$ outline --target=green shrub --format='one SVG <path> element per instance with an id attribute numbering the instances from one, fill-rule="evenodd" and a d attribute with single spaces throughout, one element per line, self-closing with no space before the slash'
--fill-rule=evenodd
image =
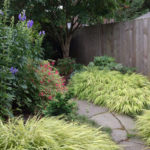
<path id="1" fill-rule="evenodd" d="M 141 75 L 137 74 L 134 73 L 130 75 L 128 74 L 122 74 L 116 71 L 112 71 L 106 70 L 100 71 L 95 67 L 88 67 L 86 71 L 79 73 L 75 74 L 72 78 L 70 82 L 69 87 L 77 98 L 80 99 L 85 99 L 94 103 L 94 104 L 106 106 L 112 111 L 119 112 L 117 113 L 132 114 L 136 114 L 140 112 L 144 108 L 149 106 L 150 104 L 150 83 L 147 78 Z"/>
<path id="2" fill-rule="evenodd" d="M 66 115 L 70 114 L 73 110 L 75 106 L 75 103 L 74 103 L 70 101 L 69 101 L 72 97 L 70 93 L 71 92 L 69 92 L 64 94 L 58 93 L 57 93 L 55 97 L 50 101 L 48 103 L 45 110 L 43 111 L 44 115 L 49 116 L 55 116 L 64 114 Z"/>
<path id="3" fill-rule="evenodd" d="M 115 59 L 111 57 L 105 56 L 100 56 L 102 57 L 96 56 L 98 57 L 94 57 L 94 64 L 97 66 L 106 67 L 112 63 L 115 63 Z"/>
<path id="4" fill-rule="evenodd" d="M 108 136 L 98 129 L 89 127 L 90 126 L 84 125 L 79 125 L 71 123 L 66 123 L 65 121 L 56 119 L 54 118 L 44 118 L 40 119 L 34 118 L 28 120 L 24 124 L 24 120 L 19 118 L 11 121 L 10 121 L 6 124 L 0 121 L 0 149 L 3 150 L 51 150 L 104 150 L 119 150 L 118 146 L 112 142 Z"/>
<path id="5" fill-rule="evenodd" d="M 145 110 L 143 114 L 143 115 L 137 117 L 136 125 L 137 131 L 138 129 L 138 134 L 142 137 L 147 144 L 148 145 L 150 146 L 150 110 Z"/>
<path id="6" fill-rule="evenodd" d="M 83 65 L 78 63 L 76 63 L 75 59 L 71 58 L 64 58 L 62 59 L 58 59 L 57 64 L 57 66 L 56 66 L 60 73 L 60 74 L 64 76 L 69 75 L 72 73 L 73 73 L 73 74 L 82 70 L 83 69 Z"/>
<path id="7" fill-rule="evenodd" d="M 124 74 L 127 73 L 133 73 L 135 70 L 135 68 L 132 68 L 126 67 L 119 63 L 116 63 L 115 58 L 114 58 L 107 56 L 96 56 L 98 57 L 94 57 L 94 61 L 89 63 L 89 67 L 90 65 L 91 67 L 95 65 L 96 67 L 97 65 L 100 70 L 105 70 L 103 69 L 108 70 L 115 70 L 120 72 Z"/>
<path id="8" fill-rule="evenodd" d="M 79 63 L 75 63 L 74 66 L 74 71 L 77 72 L 82 71 L 84 69 L 84 65 L 83 65 Z"/>
<path id="9" fill-rule="evenodd" d="M 34 78 L 36 84 L 38 84 L 38 78 L 36 72 L 29 68 L 28 66 L 35 68 L 38 68 L 39 61 L 42 55 L 42 51 L 41 44 L 44 36 L 39 34 L 37 31 L 33 30 L 32 26 L 29 27 L 29 21 L 25 21 L 25 12 L 22 13 L 22 18 L 24 15 L 24 20 L 19 20 L 18 23 L 14 24 L 14 16 L 10 22 L 7 14 L 9 7 L 9 0 L 5 0 L 4 5 L 4 10 L 1 11 L 0 18 L 0 116 L 3 117 L 13 116 L 14 111 L 16 113 L 24 111 L 29 112 L 33 112 L 37 103 L 39 103 L 40 99 L 39 94 L 39 86 L 32 83 L 30 79 Z M 31 61 L 33 63 L 30 63 L 30 59 Z"/>
<path id="10" fill-rule="evenodd" d="M 62 59 L 58 59 L 57 63 L 57 67 L 61 75 L 68 75 L 73 72 L 74 68 L 75 60 L 70 58 L 64 58 Z"/>

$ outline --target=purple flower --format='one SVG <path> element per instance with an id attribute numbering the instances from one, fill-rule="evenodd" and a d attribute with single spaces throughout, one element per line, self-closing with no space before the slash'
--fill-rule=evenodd
<path id="1" fill-rule="evenodd" d="M 41 31 L 40 30 L 39 35 L 43 35 L 41 34 L 45 35 L 45 31 Z"/>
<path id="2" fill-rule="evenodd" d="M 14 76 L 18 71 L 18 69 L 11 67 L 10 70 L 10 71 Z"/>
<path id="3" fill-rule="evenodd" d="M 21 22 L 22 18 L 21 12 L 18 16 L 18 17 Z"/>
<path id="4" fill-rule="evenodd" d="M 4 14 L 2 10 L 0 10 L 0 15 L 4 15 Z"/>
<path id="5" fill-rule="evenodd" d="M 22 15 L 21 12 L 18 16 L 19 20 L 21 21 L 25 21 L 26 19 L 25 11 L 24 10 Z"/>
<path id="6" fill-rule="evenodd" d="M 40 31 L 39 34 L 40 36 L 42 33 L 42 31 Z"/>
<path id="7" fill-rule="evenodd" d="M 27 27 L 29 28 L 33 28 L 32 27 L 34 23 L 33 20 L 29 20 L 27 23 Z"/>

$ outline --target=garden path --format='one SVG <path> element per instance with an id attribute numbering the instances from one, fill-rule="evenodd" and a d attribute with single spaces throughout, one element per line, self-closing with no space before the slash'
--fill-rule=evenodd
<path id="1" fill-rule="evenodd" d="M 107 128 L 111 130 L 111 135 L 113 140 L 118 144 L 125 150 L 150 150 L 150 149 L 146 148 L 147 147 L 141 139 L 136 135 L 135 124 L 135 120 L 132 118 L 128 116 L 123 115 L 119 115 L 115 113 L 111 112 L 106 108 L 104 107 L 96 106 L 93 104 L 86 101 L 84 101 L 76 100 L 78 107 L 78 114 L 87 116 L 90 119 L 95 121 L 96 123 L 104 128 Z"/>

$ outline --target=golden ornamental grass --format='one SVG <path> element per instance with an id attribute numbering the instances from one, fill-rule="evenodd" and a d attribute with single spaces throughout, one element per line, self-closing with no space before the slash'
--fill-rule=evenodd
<path id="1" fill-rule="evenodd" d="M 142 75 L 134 73 L 130 75 L 128 74 L 121 74 L 120 72 L 114 71 L 110 71 L 106 70 L 100 71 L 98 69 L 92 68 L 80 73 L 75 74 L 72 78 L 70 82 L 69 88 L 73 91 L 75 96 L 79 99 L 87 100 L 92 102 L 97 105 L 100 105 L 108 107 L 111 111 L 114 111 L 118 113 L 129 114 L 136 114 L 140 112 L 144 108 L 145 108 L 150 105 L 150 83 L 146 77 Z"/>
<path id="2" fill-rule="evenodd" d="M 20 118 L 18 118 L 11 120 L 6 124 L 4 124 L 1 120 L 0 123 L 0 150 L 119 150 L 119 147 L 111 141 L 109 137 L 98 129 L 90 127 L 86 125 L 80 125 L 72 123 L 67 123 L 63 120 L 61 120 L 54 118 L 45 118 L 39 119 L 36 117 L 31 119 L 29 119 L 24 125 L 24 120 Z"/>
<path id="3" fill-rule="evenodd" d="M 137 117 L 136 126 L 136 127 L 138 131 L 139 136 L 141 136 L 146 143 L 146 144 L 150 146 L 150 110 L 145 110 L 143 114 L 143 115 Z"/>

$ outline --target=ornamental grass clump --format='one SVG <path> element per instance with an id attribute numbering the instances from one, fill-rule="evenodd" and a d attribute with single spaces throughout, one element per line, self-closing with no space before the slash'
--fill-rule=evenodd
<path id="1" fill-rule="evenodd" d="M 138 135 L 141 136 L 146 143 L 146 144 L 150 146 L 150 110 L 144 110 L 144 113 L 140 116 L 137 117 L 136 126 L 137 131 L 138 129 Z"/>
<path id="2" fill-rule="evenodd" d="M 85 99 L 94 103 L 95 104 L 99 105 L 106 106 L 112 111 L 114 111 L 118 113 L 128 114 L 132 114 L 133 115 L 139 113 L 144 108 L 148 107 L 150 104 L 150 83 L 147 78 L 142 75 L 133 73 L 134 74 L 128 75 L 130 74 L 121 74 L 120 72 L 114 71 L 110 71 L 106 70 L 100 71 L 98 69 L 94 68 L 90 68 L 86 71 L 75 74 L 72 78 L 70 82 L 69 88 L 73 91 L 74 95 L 75 96 L 79 99 Z"/>
<path id="3" fill-rule="evenodd" d="M 3 150 L 119 150 L 119 147 L 113 142 L 112 142 L 108 136 L 98 129 L 89 127 L 90 126 L 84 125 L 79 125 L 71 123 L 66 123 L 65 121 L 56 119 L 57 118 L 45 118 L 39 119 L 35 117 L 26 121 L 24 124 L 24 120 L 19 118 L 10 121 L 6 124 L 4 124 L 1 120 L 0 123 L 0 149 Z"/>

